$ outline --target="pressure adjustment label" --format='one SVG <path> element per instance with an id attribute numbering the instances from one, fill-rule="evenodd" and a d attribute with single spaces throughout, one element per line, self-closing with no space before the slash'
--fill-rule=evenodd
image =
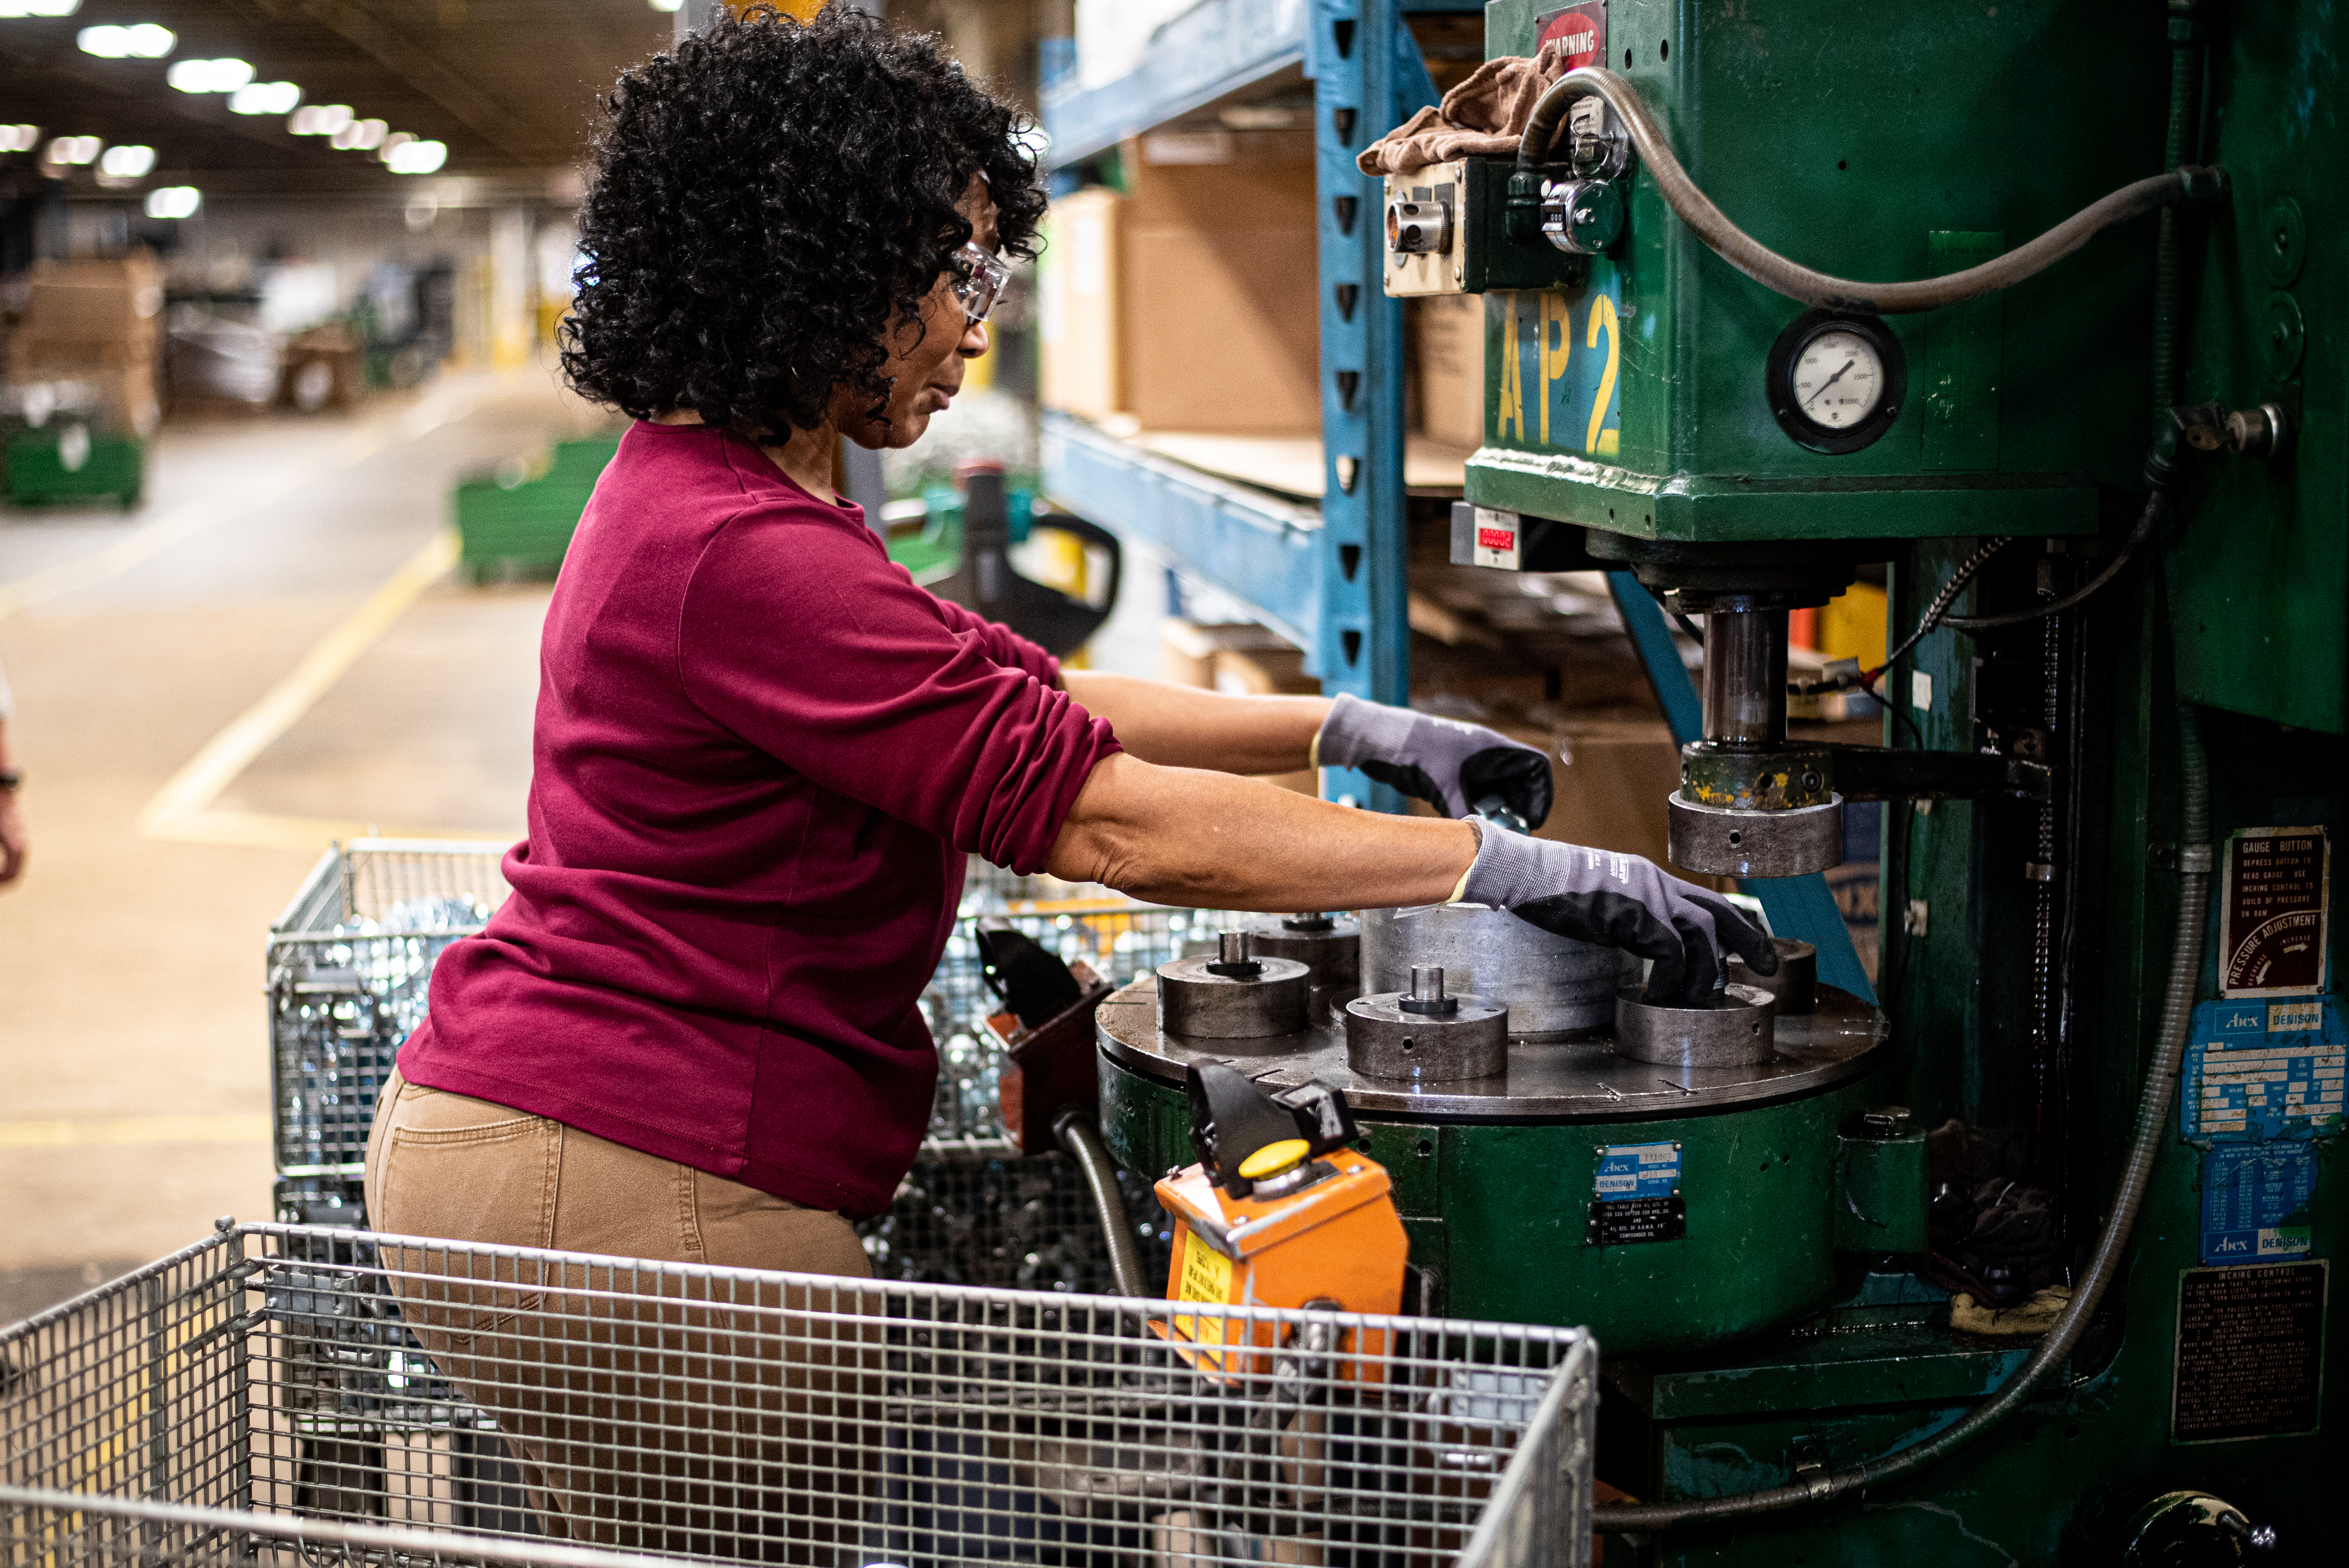
<path id="1" fill-rule="evenodd" d="M 1678 1142 L 1598 1147 L 1596 1171 L 1586 1231 L 1586 1243 L 1599 1247 L 1673 1240 L 1685 1234 L 1685 1204 L 1681 1184 L 1682 1151 Z"/>

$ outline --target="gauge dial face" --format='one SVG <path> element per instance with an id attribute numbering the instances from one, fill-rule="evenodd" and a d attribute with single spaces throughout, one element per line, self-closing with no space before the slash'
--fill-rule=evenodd
<path id="1" fill-rule="evenodd" d="M 1859 332 L 1839 327 L 1822 331 L 1804 344 L 1789 370 L 1790 392 L 1795 412 L 1810 423 L 1827 430 L 1847 430 L 1872 415 L 1883 399 L 1885 386 L 1884 367 L 1878 347 Z"/>

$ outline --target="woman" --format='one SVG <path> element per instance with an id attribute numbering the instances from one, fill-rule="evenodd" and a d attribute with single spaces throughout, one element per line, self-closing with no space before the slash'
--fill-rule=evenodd
<path id="1" fill-rule="evenodd" d="M 450 949 L 380 1109 L 369 1152 L 368 1212 L 387 1233 L 821 1274 L 867 1272 L 851 1221 L 883 1209 L 926 1128 L 936 1062 L 916 1001 L 950 932 L 967 854 L 1177 904 L 1272 911 L 1419 904 L 1464 897 L 1651 955 L 1661 992 L 1709 991 L 1723 943 L 1769 969 L 1763 936 L 1724 903 L 1634 858 L 1542 841 L 1455 818 L 1495 789 L 1537 822 L 1549 805 L 1545 759 L 1490 731 L 1341 698 L 1240 698 L 1059 665 L 1040 648 L 917 588 L 829 484 L 835 441 L 904 448 L 957 392 L 1011 256 L 1030 256 L 1044 201 L 1015 117 L 918 39 L 834 5 L 809 27 L 761 12 L 716 25 L 622 79 L 581 215 L 583 269 L 564 362 L 574 387 L 636 418 L 581 521 L 545 621 L 528 838 L 505 862 L 513 894 L 482 934 Z M 1442 819 L 1347 810 L 1246 778 L 1315 764 L 1358 767 L 1435 800 Z"/>

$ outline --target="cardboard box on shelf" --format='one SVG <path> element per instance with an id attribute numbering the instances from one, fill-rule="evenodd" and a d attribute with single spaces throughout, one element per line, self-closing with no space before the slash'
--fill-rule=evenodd
<path id="1" fill-rule="evenodd" d="M 1170 616 L 1160 624 L 1160 678 L 1172 684 L 1209 688 L 1217 687 L 1216 656 L 1224 651 L 1296 651 L 1275 633 L 1254 623 L 1201 624 Z"/>
<path id="2" fill-rule="evenodd" d="M 1123 199 L 1116 191 L 1096 186 L 1053 201 L 1039 274 L 1041 403 L 1096 421 L 1124 410 L 1126 400 L 1123 272 Z"/>
<path id="3" fill-rule="evenodd" d="M 1132 187 L 1122 219 L 1124 242 L 1124 344 L 1127 353 L 1127 407 L 1143 428 L 1277 435 L 1318 432 L 1319 404 L 1315 170 L 1309 132 L 1229 132 L 1227 161 L 1197 162 L 1198 149 L 1181 143 L 1181 160 L 1154 160 L 1147 139 L 1127 145 L 1125 162 Z"/>
<path id="4" fill-rule="evenodd" d="M 1484 434 L 1485 302 L 1482 295 L 1433 295 L 1408 302 L 1413 315 L 1417 429 L 1434 439 L 1472 449 L 1482 445 Z"/>

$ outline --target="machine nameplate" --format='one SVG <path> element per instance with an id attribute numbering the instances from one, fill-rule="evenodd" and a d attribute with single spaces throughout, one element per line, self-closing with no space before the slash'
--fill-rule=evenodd
<path id="1" fill-rule="evenodd" d="M 2328 1264 L 2319 1261 L 2293 1264 L 2188 1271 L 2181 1274 L 2171 1437 L 2178 1443 L 2209 1442 L 2310 1432 L 2317 1430 L 2321 1405 L 2322 1343 Z"/>
<path id="2" fill-rule="evenodd" d="M 2221 1144 L 2204 1155 L 2200 1257 L 2205 1264 L 2223 1265 L 2287 1262 L 2306 1256 L 2311 1245 L 2311 1217 L 2307 1208 L 2315 1188 L 2316 1162 L 2313 1146 L 2304 1140 Z"/>
<path id="3" fill-rule="evenodd" d="M 2241 830 L 2230 839 L 2221 906 L 2221 995 L 2231 997 L 2316 995 L 2324 990 L 2329 933 L 2329 841 L 2323 827 L 2268 827 Z"/>
<path id="4" fill-rule="evenodd" d="M 2344 1109 L 2344 1065 L 2349 1063 L 2349 1028 L 2344 1028 L 2337 997 L 2292 1002 L 2227 1001 L 2200 1004 L 2196 1009 L 2185 1059 L 2181 1099 L 2181 1136 L 2193 1140 L 2302 1140 L 2341 1132 Z"/>
<path id="5" fill-rule="evenodd" d="M 1655 1141 L 1635 1145 L 1599 1145 L 1586 1235 L 1588 1245 L 1606 1246 L 1671 1240 L 1685 1235 L 1685 1204 L 1681 1191 L 1682 1148 L 1677 1141 Z"/>
<path id="6" fill-rule="evenodd" d="M 1684 1199 L 1675 1197 L 1636 1199 L 1616 1202 L 1594 1201 L 1590 1205 L 1586 1235 L 1588 1244 L 1599 1247 L 1667 1241 L 1682 1238 L 1686 1233 Z"/>

